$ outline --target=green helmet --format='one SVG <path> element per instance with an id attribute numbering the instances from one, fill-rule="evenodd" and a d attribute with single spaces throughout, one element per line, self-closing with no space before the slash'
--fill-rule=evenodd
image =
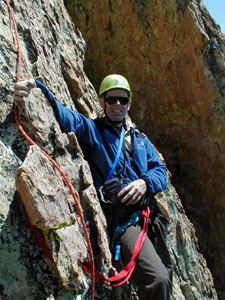
<path id="1" fill-rule="evenodd" d="M 132 93 L 128 82 L 125 77 L 122 76 L 117 74 L 113 74 L 106 76 L 101 83 L 99 91 L 99 96 L 100 96 L 104 93 L 110 90 L 120 88 L 118 89 L 123 89 L 127 91 L 128 91 L 130 99 L 132 98 Z"/>

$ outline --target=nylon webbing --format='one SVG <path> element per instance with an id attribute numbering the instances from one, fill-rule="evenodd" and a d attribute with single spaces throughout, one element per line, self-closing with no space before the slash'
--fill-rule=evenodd
<path id="1" fill-rule="evenodd" d="M 121 127 L 120 138 L 118 150 L 114 161 L 111 169 L 109 172 L 107 177 L 106 180 L 109 180 L 112 176 L 114 172 L 118 162 L 120 155 L 123 143 L 124 135 L 123 124 Z"/>
<path id="2" fill-rule="evenodd" d="M 130 261 L 118 274 L 109 278 L 105 278 L 102 274 L 95 269 L 95 278 L 103 283 L 108 286 L 113 286 L 115 287 L 120 286 L 127 282 L 130 278 L 132 274 L 135 267 L 138 256 L 142 248 L 148 232 L 149 219 L 150 215 L 150 209 L 147 205 L 146 210 L 147 211 L 143 210 L 141 213 L 142 218 L 143 216 L 144 223 L 143 228 L 139 235 L 134 247 L 133 253 Z M 91 271 L 91 266 L 89 262 L 85 261 L 83 264 L 83 269 L 87 271 L 89 274 Z"/>

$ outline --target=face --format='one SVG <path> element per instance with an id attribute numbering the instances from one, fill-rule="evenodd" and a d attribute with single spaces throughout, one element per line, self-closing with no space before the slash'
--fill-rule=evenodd
<path id="1" fill-rule="evenodd" d="M 117 100 L 115 104 L 110 104 L 106 102 L 105 102 L 103 98 L 100 98 L 99 100 L 101 106 L 110 120 L 115 121 L 122 121 L 126 115 L 130 107 L 130 100 L 127 105 L 126 103 L 125 105 L 120 104 L 119 100 Z M 108 91 L 106 94 L 106 98 L 110 96 L 127 97 L 128 97 L 128 93 L 125 90 L 121 89 L 115 89 Z"/>

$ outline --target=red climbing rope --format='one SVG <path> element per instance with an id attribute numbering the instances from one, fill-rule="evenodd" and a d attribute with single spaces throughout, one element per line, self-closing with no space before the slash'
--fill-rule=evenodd
<path id="1" fill-rule="evenodd" d="M 147 236 L 148 230 L 149 221 L 150 213 L 150 209 L 147 205 L 146 210 L 144 208 L 141 213 L 141 217 L 143 218 L 143 228 L 138 237 L 134 246 L 134 247 L 131 259 L 127 265 L 116 275 L 109 278 L 106 278 L 100 273 L 96 270 L 95 271 L 96 280 L 98 280 L 107 286 L 111 286 L 116 287 L 120 286 L 127 282 L 131 277 L 135 267 L 138 256 L 142 248 L 144 243 Z M 89 273 L 91 273 L 91 266 L 89 262 L 85 261 L 83 264 L 83 269 L 87 271 Z"/>
<path id="2" fill-rule="evenodd" d="M 84 219 L 79 202 L 78 201 L 73 188 L 68 178 L 67 177 L 57 164 L 43 149 L 38 146 L 41 152 L 45 155 L 55 168 L 59 171 L 70 191 L 74 199 L 78 214 L 79 214 L 84 231 L 87 242 L 89 252 L 90 256 L 91 264 L 92 286 L 91 284 L 91 299 L 93 300 L 94 298 L 95 282 L 95 271 L 94 258 L 91 244 L 90 240 Z M 17 78 L 16 82 L 20 82 L 21 66 L 21 51 L 18 32 L 17 30 L 17 26 L 15 20 L 12 9 L 8 1 L 9 0 L 6 0 L 6 2 L 11 19 L 12 20 L 15 32 L 17 47 Z M 14 112 L 16 123 L 18 127 L 19 130 L 23 136 L 29 143 L 31 145 L 36 145 L 36 144 L 26 133 L 23 129 L 21 125 L 18 116 L 17 107 L 18 106 L 14 105 Z"/>

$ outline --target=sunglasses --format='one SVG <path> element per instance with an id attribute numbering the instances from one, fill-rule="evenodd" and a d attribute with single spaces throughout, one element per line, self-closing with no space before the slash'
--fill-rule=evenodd
<path id="1" fill-rule="evenodd" d="M 124 105 L 128 104 L 129 100 L 129 98 L 125 96 L 109 96 L 105 98 L 105 100 L 108 104 L 112 105 L 116 103 L 118 99 L 118 101 L 119 101 L 121 105 Z"/>

